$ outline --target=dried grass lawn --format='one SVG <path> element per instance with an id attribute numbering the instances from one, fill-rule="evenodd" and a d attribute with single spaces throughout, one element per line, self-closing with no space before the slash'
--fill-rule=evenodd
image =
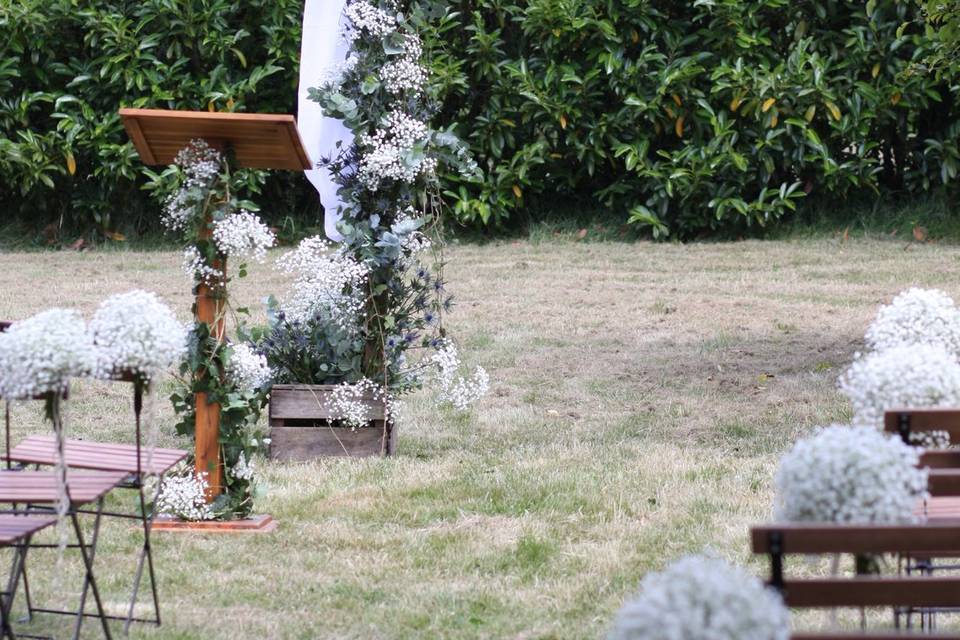
<path id="1" fill-rule="evenodd" d="M 389 460 L 325 461 L 302 465 L 264 465 L 271 489 L 259 508 L 281 522 L 277 533 L 262 536 L 156 535 L 164 624 L 160 629 L 135 628 L 134 638 L 589 638 L 603 635 L 615 610 L 644 573 L 683 553 L 709 548 L 737 562 L 748 562 L 746 526 L 769 517 L 772 472 L 779 452 L 813 425 L 846 419 L 849 412 L 833 383 L 854 352 L 876 306 L 910 284 L 934 285 L 958 296 L 958 247 L 887 242 L 818 240 L 694 245 L 531 243 L 523 242 L 451 248 L 448 275 L 460 304 L 449 320 L 470 363 L 482 363 L 492 375 L 492 391 L 473 415 L 437 411 L 423 398 L 414 398 L 402 424 L 398 456 Z M 19 318 L 53 305 L 77 306 L 89 314 L 104 296 L 136 287 L 157 291 L 189 318 L 189 291 L 174 251 L 0 254 L 0 318 Z M 130 438 L 128 399 L 119 389 L 87 382 L 76 389 L 70 411 L 71 433 L 92 439 Z M 108 524 L 97 559 L 109 603 L 119 608 L 136 536 L 126 525 Z M 262 295 L 283 292 L 285 281 L 264 266 L 234 288 L 236 304 L 258 308 Z M 53 553 L 38 552 L 32 563 L 35 589 L 58 601 L 52 575 Z M 45 429 L 35 408 L 17 408 L 19 432 Z M 75 558 L 67 556 L 59 586 L 72 592 L 80 577 Z M 176 443 L 169 406 L 162 406 L 163 444 Z M 48 620 L 31 625 L 31 630 L 66 628 Z M 86 635 L 97 637 L 91 620 Z"/>

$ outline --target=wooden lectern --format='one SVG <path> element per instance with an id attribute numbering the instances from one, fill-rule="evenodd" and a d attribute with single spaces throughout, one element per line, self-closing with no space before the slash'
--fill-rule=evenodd
<path id="1" fill-rule="evenodd" d="M 228 156 L 241 168 L 276 169 L 301 171 L 312 169 L 311 163 L 301 141 L 294 117 L 287 115 L 178 111 L 123 108 L 119 112 L 127 132 L 144 163 L 151 165 L 171 165 L 177 153 L 195 139 L 202 139 L 212 147 L 222 151 L 230 150 Z M 211 499 L 222 492 L 222 467 L 219 457 L 219 430 L 220 408 L 216 403 L 208 404 L 205 392 L 196 394 L 195 459 L 197 471 L 207 473 Z M 210 289 L 201 282 L 197 289 L 196 319 L 209 325 L 217 339 L 223 339 L 225 330 L 223 300 L 211 294 Z"/>

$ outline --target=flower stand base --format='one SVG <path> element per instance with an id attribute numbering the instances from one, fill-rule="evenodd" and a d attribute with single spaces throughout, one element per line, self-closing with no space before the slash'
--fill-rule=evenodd
<path id="1" fill-rule="evenodd" d="M 192 533 L 271 533 L 277 528 L 277 522 L 269 515 L 264 514 L 251 516 L 242 520 L 219 521 L 215 520 L 201 521 L 186 521 L 167 516 L 157 516 L 150 530 L 154 532 L 162 531 Z"/>
<path id="2" fill-rule="evenodd" d="M 370 422 L 362 428 L 352 429 L 331 424 L 330 415 L 327 405 L 327 397 L 335 387 L 327 385 L 273 385 L 270 402 L 270 458 L 279 461 L 307 461 L 324 457 L 356 457 L 389 456 L 394 452 L 397 428 L 395 424 L 384 421 L 385 409 L 383 402 L 372 397 L 363 399 L 369 406 Z"/>

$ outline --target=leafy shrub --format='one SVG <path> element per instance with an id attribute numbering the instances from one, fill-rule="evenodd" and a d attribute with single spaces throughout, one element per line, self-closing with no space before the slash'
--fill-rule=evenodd
<path id="1" fill-rule="evenodd" d="M 530 199 L 588 193 L 605 206 L 629 212 L 630 221 L 649 228 L 655 236 L 673 232 L 686 235 L 716 228 L 770 223 L 794 208 L 799 198 L 811 193 L 841 198 L 854 191 L 917 192 L 956 182 L 958 163 L 957 108 L 945 83 L 930 75 L 903 72 L 930 50 L 932 40 L 918 23 L 919 5 L 888 0 L 865 3 L 854 0 L 815 0 L 799 4 L 781 0 L 700 0 L 688 4 L 661 0 L 527 0 L 462 0 L 458 2 L 421 2 L 418 15 L 425 26 L 432 25 L 430 44 L 444 122 L 455 121 L 487 175 L 479 185 L 450 178 L 446 196 L 459 220 L 489 224 L 503 221 Z"/>
<path id="2" fill-rule="evenodd" d="M 454 125 L 482 166 L 483 181 L 445 177 L 446 201 L 459 221 L 480 226 L 504 223 L 533 207 L 584 198 L 623 215 L 655 235 L 692 235 L 773 222 L 790 212 L 806 194 L 838 201 L 851 195 L 917 193 L 957 187 L 960 168 L 960 125 L 956 86 L 957 1 L 756 0 L 415 0 L 413 16 L 426 40 L 438 109 L 435 126 Z M 149 178 L 123 132 L 116 111 L 120 106 L 294 112 L 303 0 L 105 0 L 77 5 L 69 0 L 0 0 L 0 194 L 8 217 L 97 228 L 108 234 L 122 227 L 145 228 L 157 218 L 155 206 L 139 189 Z M 277 214 L 317 208 L 315 195 L 300 175 L 274 172 L 265 180 L 263 198 Z M 921 73 L 927 63 L 948 73 Z"/>
<path id="3" fill-rule="evenodd" d="M 84 230 L 94 227 L 111 236 L 121 225 L 142 229 L 160 217 L 155 205 L 140 189 L 148 175 L 128 140 L 116 111 L 122 106 L 243 111 L 294 112 L 303 0 L 106 0 L 78 3 L 67 0 L 0 0 L 0 165 L 0 199 L 8 205 L 6 215 L 43 223 L 56 222 Z M 292 208 L 289 176 L 277 173 L 265 185 L 269 198 Z"/>

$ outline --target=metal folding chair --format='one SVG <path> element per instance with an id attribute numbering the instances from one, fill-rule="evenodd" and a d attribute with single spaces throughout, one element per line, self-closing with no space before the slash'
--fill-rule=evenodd
<path id="1" fill-rule="evenodd" d="M 17 636 L 13 630 L 10 618 L 12 606 L 19 582 L 22 575 L 31 538 L 34 534 L 56 522 L 56 517 L 42 516 L 0 515 L 0 547 L 12 548 L 14 552 L 12 565 L 6 588 L 0 595 L 0 638 L 8 638 L 14 640 Z"/>
<path id="2" fill-rule="evenodd" d="M 76 542 L 65 546 L 79 550 L 85 571 L 78 609 L 74 612 L 35 606 L 32 601 L 26 570 L 26 556 L 25 552 L 17 572 L 22 578 L 29 617 L 36 613 L 47 613 L 76 616 L 73 638 L 78 639 L 84 617 L 99 617 L 105 638 L 112 638 L 109 626 L 110 617 L 106 615 L 93 569 L 105 496 L 124 480 L 125 474 L 118 472 L 90 472 L 68 470 L 66 476 L 66 496 L 68 503 L 66 518 L 70 521 Z M 19 517 L 55 513 L 61 496 L 57 471 L 23 470 L 0 470 L 0 503 L 11 505 L 6 513 Z M 95 514 L 93 529 L 89 542 L 85 538 L 78 517 L 81 512 Z M 92 593 L 96 607 L 96 613 L 87 613 L 86 608 L 87 593 Z M 29 542 L 27 548 L 58 548 L 58 544 Z M 95 510 L 81 510 L 84 505 L 96 505 Z"/>
<path id="3" fill-rule="evenodd" d="M 138 493 L 139 509 L 133 512 L 102 511 L 99 507 L 95 515 L 139 520 L 143 533 L 143 542 L 137 560 L 127 617 L 108 616 L 112 619 L 124 619 L 124 632 L 128 632 L 131 622 L 161 624 L 159 600 L 150 536 L 156 510 L 147 507 L 155 502 L 161 491 L 164 474 L 188 456 L 186 450 L 155 448 L 149 458 L 149 464 L 142 446 L 141 417 L 143 402 L 143 391 L 139 384 L 134 384 L 135 445 L 90 442 L 79 440 L 66 440 L 64 450 L 65 463 L 68 468 L 121 473 L 121 479 L 116 488 L 134 490 Z M 55 465 L 57 456 L 57 443 L 54 435 L 31 435 L 9 450 L 6 457 L 8 464 L 31 465 Z M 133 616 L 145 568 L 149 576 L 154 616 L 150 618 Z M 157 476 L 156 490 L 150 502 L 145 494 L 144 480 L 151 475 Z M 9 442 L 9 419 L 6 424 L 7 441 Z M 88 509 L 81 509 L 81 513 L 95 513 Z"/>

